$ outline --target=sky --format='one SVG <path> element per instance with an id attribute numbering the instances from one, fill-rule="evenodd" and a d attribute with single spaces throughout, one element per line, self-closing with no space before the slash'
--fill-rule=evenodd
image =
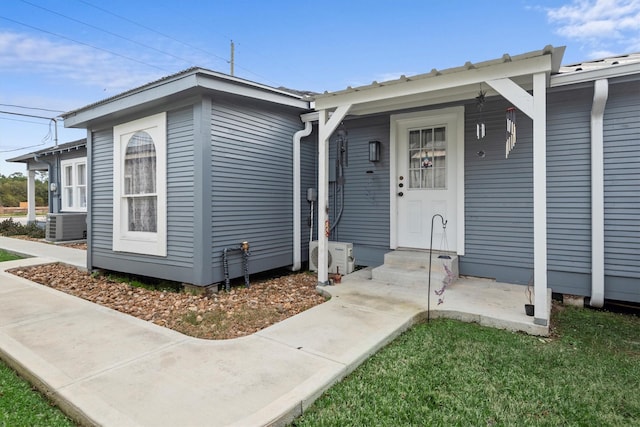
<path id="1" fill-rule="evenodd" d="M 26 171 L 24 164 L 8 163 L 6 159 L 54 145 L 56 126 L 59 144 L 86 137 L 86 130 L 66 129 L 61 118 L 55 127 L 51 118 L 193 66 L 229 73 L 232 40 L 234 45 L 234 68 L 236 76 L 271 86 L 322 92 L 423 73 L 501 57 L 505 52 L 514 55 L 543 49 L 546 45 L 566 46 L 563 65 L 620 54 L 640 52 L 640 0 L 323 0 L 173 0 L 0 0 L 0 175 Z M 41 117 L 25 117 L 14 113 Z"/>

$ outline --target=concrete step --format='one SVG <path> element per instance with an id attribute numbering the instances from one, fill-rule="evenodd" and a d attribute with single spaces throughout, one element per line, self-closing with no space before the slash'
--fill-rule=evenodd
<path id="1" fill-rule="evenodd" d="M 411 269 L 429 269 L 429 252 L 422 250 L 409 250 L 403 249 L 389 252 L 384 255 L 384 265 L 389 266 Z M 456 254 L 452 253 L 441 253 L 433 252 L 431 262 L 431 271 L 445 273 L 444 264 L 458 276 L 458 258 Z M 443 259 L 438 257 L 441 255 L 448 256 L 450 259 Z"/>
<path id="2" fill-rule="evenodd" d="M 429 256 L 428 252 L 420 251 L 398 250 L 385 254 L 385 264 L 372 270 L 372 279 L 380 282 L 409 285 L 427 285 L 429 281 Z M 454 282 L 458 275 L 458 259 L 456 255 L 451 255 L 451 259 L 444 259 L 438 258 L 438 254 L 433 254 L 431 264 L 431 282 L 432 286 L 439 286 L 447 275 L 445 264 L 454 277 Z"/>
<path id="3" fill-rule="evenodd" d="M 410 286 L 422 285 L 427 286 L 429 277 L 428 274 L 428 269 L 410 269 L 392 266 L 383 265 L 372 269 L 372 280 L 386 283 Z M 444 274 L 440 272 L 431 272 L 431 284 L 439 285 L 444 278 Z"/>

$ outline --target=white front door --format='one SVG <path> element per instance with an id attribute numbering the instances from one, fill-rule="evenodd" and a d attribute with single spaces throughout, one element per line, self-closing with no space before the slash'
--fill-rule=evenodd
<path id="1" fill-rule="evenodd" d="M 429 249 L 432 240 L 434 250 L 458 251 L 458 167 L 458 156 L 463 156 L 463 143 L 459 128 L 460 112 L 450 113 L 440 111 L 426 112 L 419 116 L 412 114 L 403 120 L 401 116 L 395 118 L 396 156 L 396 176 L 391 178 L 395 181 L 397 247 Z M 433 215 L 439 215 L 446 221 L 446 230 L 440 218 Z M 433 241 L 430 233 L 433 219 Z"/>

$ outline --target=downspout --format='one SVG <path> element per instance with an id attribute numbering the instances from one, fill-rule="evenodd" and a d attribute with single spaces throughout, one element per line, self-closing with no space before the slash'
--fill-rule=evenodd
<path id="1" fill-rule="evenodd" d="M 604 278 L 604 158 L 603 118 L 605 107 L 608 97 L 608 79 L 601 79 L 594 82 L 594 95 L 591 114 L 591 218 L 592 237 L 591 284 L 592 285 L 590 303 L 592 307 L 601 308 L 604 304 L 604 290 L 605 286 Z"/>
<path id="2" fill-rule="evenodd" d="M 301 268 L 301 179 L 300 172 L 301 168 L 300 164 L 301 160 L 301 138 L 311 135 L 312 129 L 312 121 L 307 117 L 301 115 L 301 119 L 305 124 L 305 128 L 296 132 L 293 137 L 293 264 L 291 268 L 292 271 L 299 271 Z"/>

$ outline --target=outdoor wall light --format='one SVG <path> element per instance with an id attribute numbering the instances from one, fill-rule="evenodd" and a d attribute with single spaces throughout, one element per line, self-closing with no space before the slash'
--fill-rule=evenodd
<path id="1" fill-rule="evenodd" d="M 379 162 L 380 160 L 380 141 L 369 141 L 369 161 L 372 162 Z"/>

